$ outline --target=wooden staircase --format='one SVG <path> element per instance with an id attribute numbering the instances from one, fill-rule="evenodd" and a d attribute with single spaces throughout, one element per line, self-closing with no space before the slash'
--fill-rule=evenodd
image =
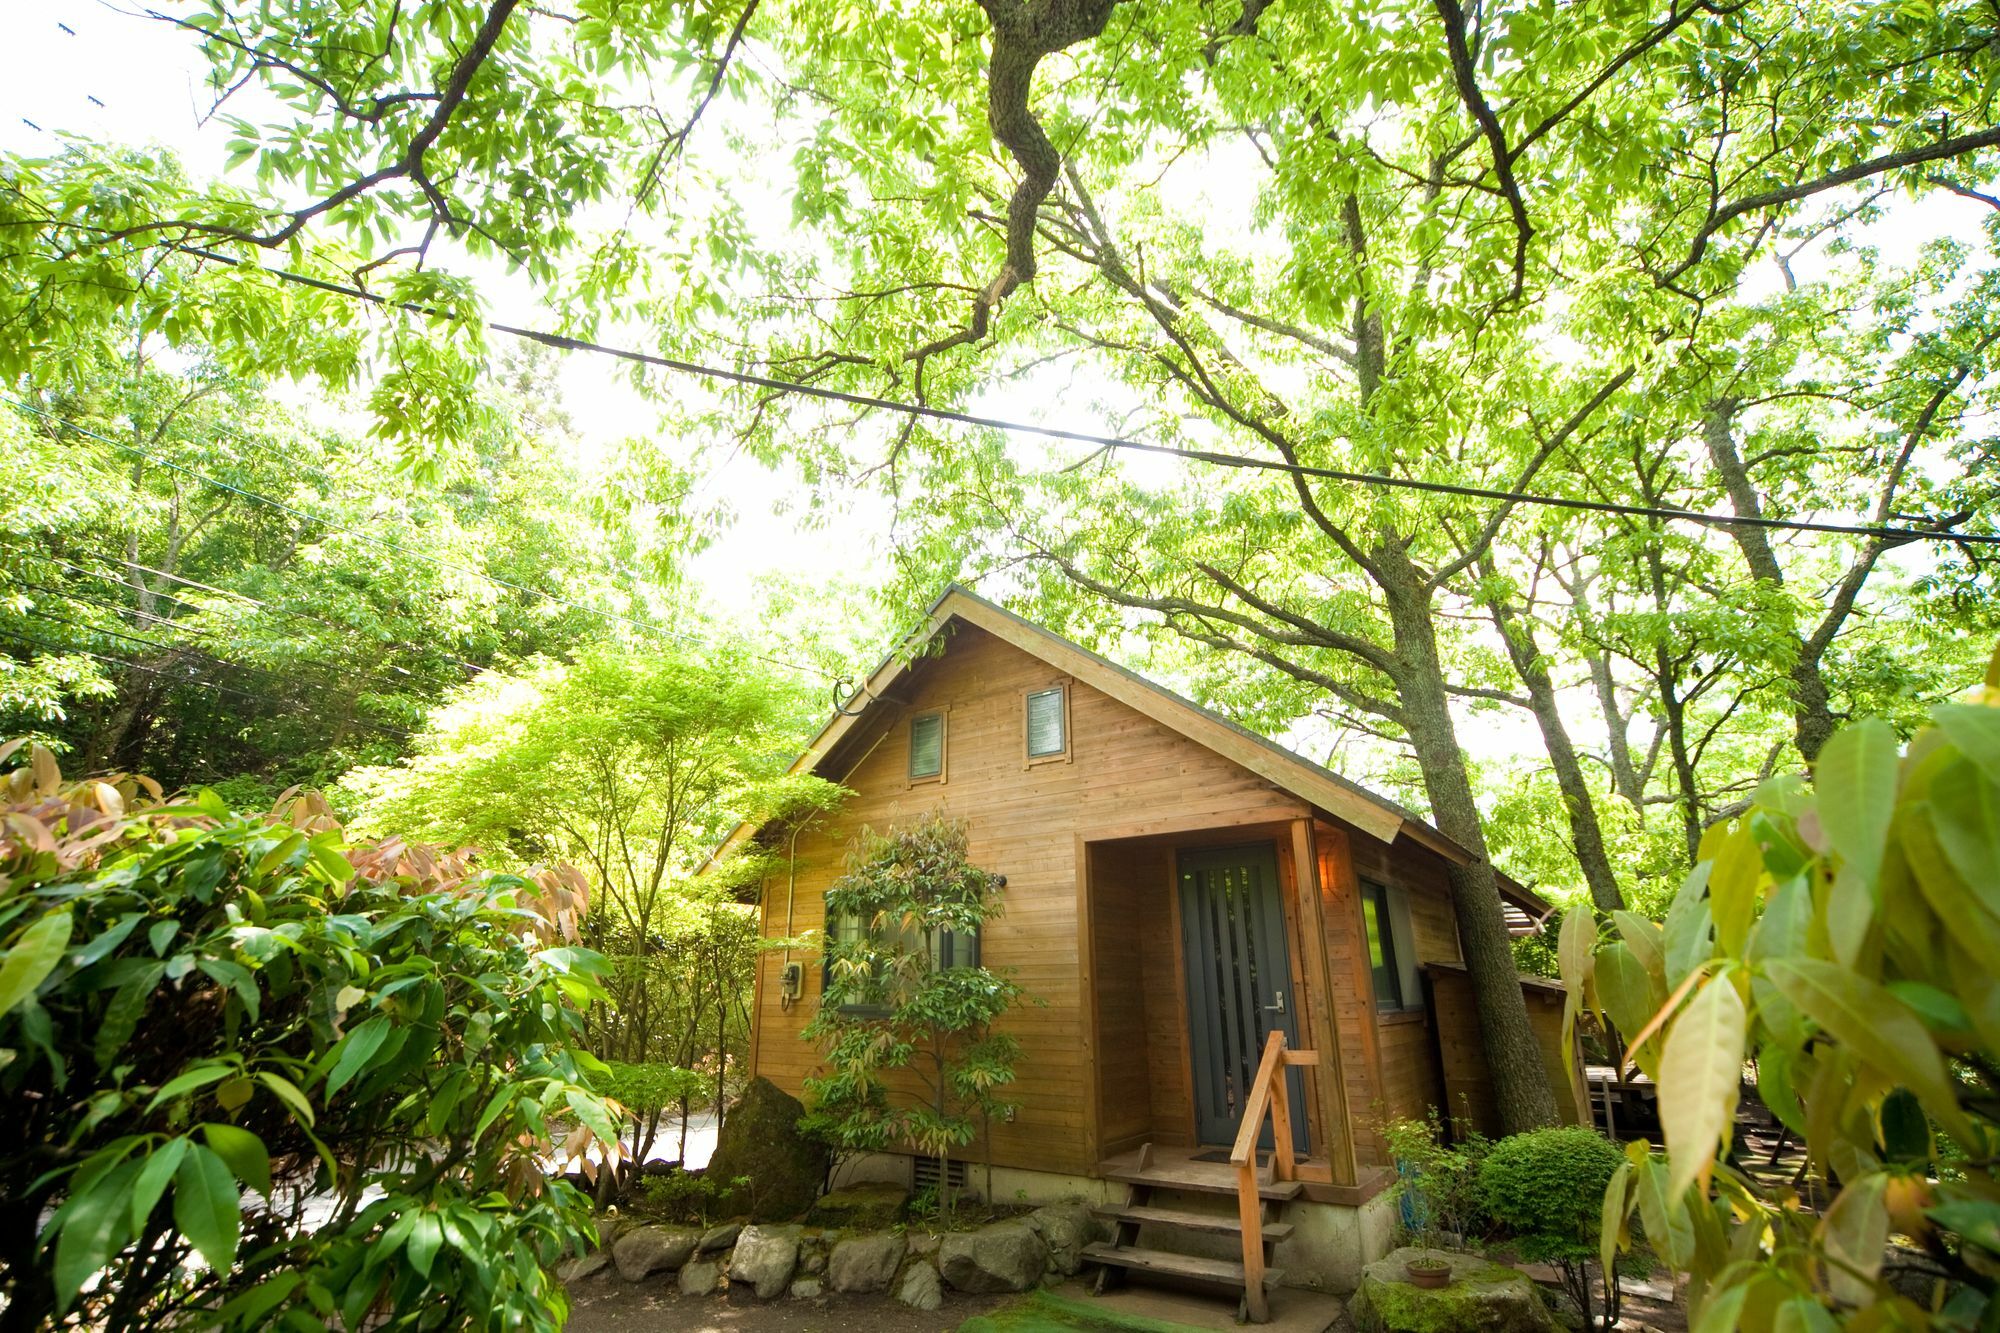
<path id="1" fill-rule="evenodd" d="M 1248 1269 L 1242 1260 L 1207 1257 L 1173 1248 L 1157 1248 L 1157 1241 L 1177 1235 L 1225 1236 L 1234 1238 L 1240 1251 L 1245 1227 L 1238 1210 L 1204 1212 L 1183 1201 L 1158 1202 L 1156 1195 L 1204 1196 L 1235 1201 L 1236 1185 L 1168 1166 L 1147 1164 L 1139 1170 L 1114 1172 L 1108 1177 L 1128 1185 L 1129 1196 L 1126 1204 L 1096 1208 L 1095 1212 L 1114 1226 L 1114 1240 L 1086 1247 L 1082 1257 L 1099 1266 L 1092 1290 L 1100 1294 L 1127 1272 L 1170 1276 L 1227 1287 L 1245 1293 L 1239 1316 L 1250 1317 Z M 1292 1233 L 1292 1225 L 1274 1218 L 1283 1203 L 1301 1192 L 1298 1181 L 1272 1182 L 1259 1188 L 1257 1200 L 1258 1254 L 1264 1289 L 1279 1285 L 1283 1274 L 1269 1266 L 1273 1247 Z M 1142 1228 L 1156 1245 L 1140 1244 Z"/>
<path id="2" fill-rule="evenodd" d="M 1277 1220 L 1277 1211 L 1303 1191 L 1293 1162 L 1290 1114 L 1284 1071 L 1290 1066 L 1316 1064 L 1315 1052 L 1287 1050 L 1281 1031 L 1269 1035 L 1227 1168 L 1202 1170 L 1194 1163 L 1155 1163 L 1149 1144 L 1132 1166 L 1108 1171 L 1106 1177 L 1129 1186 L 1126 1204 L 1094 1210 L 1114 1224 L 1114 1240 L 1085 1247 L 1083 1258 L 1097 1267 L 1092 1290 L 1100 1294 L 1127 1273 L 1166 1275 L 1225 1286 L 1242 1292 L 1238 1318 L 1259 1323 L 1268 1320 L 1268 1291 L 1281 1283 L 1282 1274 L 1270 1266 L 1274 1247 L 1292 1233 L 1292 1224 Z M 1212 1258 L 1139 1244 L 1142 1228 L 1152 1233 L 1234 1236 L 1241 1260 Z M 1205 1212 L 1175 1200 L 1158 1201 L 1159 1193 L 1195 1201 L 1205 1197 L 1234 1198 L 1234 1212 Z M 1254 1149 L 1268 1114 L 1274 1134 L 1268 1174 L 1259 1167 Z"/>

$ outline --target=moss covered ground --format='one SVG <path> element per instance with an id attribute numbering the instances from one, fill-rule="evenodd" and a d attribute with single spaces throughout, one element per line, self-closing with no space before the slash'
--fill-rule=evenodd
<path id="1" fill-rule="evenodd" d="M 994 1312 L 969 1319 L 959 1326 L 957 1333 L 1202 1333 L 1192 1326 L 1140 1316 L 1120 1314 L 1095 1305 L 1062 1298 L 1047 1291 L 1036 1291 Z"/>

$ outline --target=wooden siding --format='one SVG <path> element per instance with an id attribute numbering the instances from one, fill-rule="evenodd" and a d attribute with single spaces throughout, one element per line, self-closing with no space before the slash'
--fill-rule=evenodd
<path id="1" fill-rule="evenodd" d="M 1425 968 L 1439 1024 L 1439 1061 L 1453 1118 L 1468 1120 L 1473 1128 L 1490 1137 L 1498 1137 L 1502 1128 L 1481 1040 L 1470 976 L 1460 967 L 1440 965 Z M 1561 1039 L 1563 997 L 1560 989 L 1538 979 L 1524 979 L 1522 989 L 1562 1124 L 1590 1123 L 1577 1106 L 1571 1069 L 1580 1056 L 1574 1050 L 1564 1051 Z"/>
<path id="2" fill-rule="evenodd" d="M 994 1126 L 993 1159 L 999 1165 L 1085 1174 L 1112 1126 L 1098 1126 L 1093 1069 L 1100 1054 L 1083 980 L 1110 957 L 1082 946 L 1086 929 L 1113 947 L 1125 931 L 1132 951 L 1157 959 L 1158 911 L 1122 921 L 1105 911 L 1092 923 L 1083 891 L 1082 839 L 1277 822 L 1305 815 L 1303 803 L 1244 768 L 976 627 L 960 625 L 941 657 L 921 662 L 899 685 L 899 699 L 874 705 L 887 715 L 878 736 L 847 773 L 829 773 L 856 792 L 837 812 L 813 822 L 797 839 L 796 885 L 789 908 L 796 931 L 821 928 L 824 894 L 862 828 L 886 829 L 936 809 L 967 822 L 973 860 L 1008 879 L 1004 916 L 989 926 L 983 946 L 986 963 L 1009 972 L 1042 1004 L 1025 1006 L 1002 1024 L 1022 1042 L 1015 1121 Z M 777 1005 L 779 954 L 766 954 L 759 969 L 755 1071 L 797 1095 L 819 1054 L 797 1035 L 818 1000 L 819 959 L 807 954 L 804 1000 L 786 1011 Z M 1072 731 L 1070 762 L 1028 765 L 1023 758 L 1023 691 L 1068 683 Z M 908 715 L 946 709 L 947 779 L 912 784 L 906 776 Z M 1185 1023 L 1184 1010 L 1152 1012 L 1157 981 L 1145 979 L 1148 1069 L 1169 1020 Z M 766 882 L 763 900 L 765 934 L 780 935 L 786 922 L 787 876 Z M 1100 1004 L 1121 972 L 1091 983 Z M 1128 1087 L 1133 1068 L 1114 1060 L 1116 1087 Z M 1113 1008 L 1114 1029 L 1128 1031 L 1131 1017 Z M 1171 1094 L 1156 1085 L 1148 1116 Z M 1121 1109 L 1119 1132 L 1132 1132 Z"/>

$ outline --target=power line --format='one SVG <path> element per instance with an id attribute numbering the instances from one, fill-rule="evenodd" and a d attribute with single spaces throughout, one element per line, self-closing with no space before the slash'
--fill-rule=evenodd
<path id="1" fill-rule="evenodd" d="M 192 672 L 184 674 L 155 667 L 73 645 L 56 644 L 12 629 L 0 629 L 1 636 L 58 656 L 79 655 L 109 664 L 163 678 L 173 683 L 190 685 L 249 700 L 290 709 L 295 712 L 303 711 L 299 700 L 242 690 L 213 681 Z M 366 719 L 352 719 L 356 725 L 405 739 L 412 735 L 406 730 Z M 307 714 L 324 725 L 328 720 L 321 716 Z"/>
<path id="2" fill-rule="evenodd" d="M 120 557 L 90 551 L 89 559 L 145 573 L 181 585 L 235 600 L 269 614 L 350 634 L 365 633 L 357 626 L 272 603 L 239 591 L 219 588 Z M 105 571 L 78 565 L 51 553 L 0 544 L 0 549 L 22 550 L 35 558 L 45 559 L 82 576 L 97 579 L 150 597 L 163 598 L 201 613 L 213 609 L 178 595 L 125 580 Z M 475 675 L 492 670 L 437 648 L 425 648 L 400 640 L 388 640 L 388 645 L 419 656 L 432 654 Z M 414 673 L 395 663 L 384 663 L 387 669 L 407 677 Z"/>
<path id="3" fill-rule="evenodd" d="M 466 565 L 414 549 L 233 483 L 217 479 L 129 442 L 122 441 L 87 428 L 56 413 L 2 393 L 0 400 L 80 435 L 143 458 L 209 486 L 334 531 L 440 568 L 457 571 L 508 589 L 588 614 L 629 624 L 664 638 L 699 646 L 711 646 L 708 640 L 650 622 L 588 605 Z M 745 655 L 769 664 L 838 681 L 838 677 L 822 668 L 792 662 L 755 651 Z"/>
<path id="4" fill-rule="evenodd" d="M 165 632 L 184 634 L 202 645 L 201 651 L 218 664 L 238 670 L 251 671 L 283 681 L 296 678 L 286 672 L 252 662 L 244 662 L 213 649 L 217 630 L 110 602 L 70 590 L 61 589 L 14 578 L 13 589 L 31 591 L 77 604 L 93 607 L 118 616 L 136 616 Z M 318 683 L 330 686 L 344 686 L 361 691 L 378 691 L 389 682 L 377 676 L 324 663 L 307 663 L 318 675 Z M 121 639 L 159 651 L 172 651 L 188 646 L 183 642 L 139 638 L 108 627 L 68 623 L 50 615 L 44 617 L 89 632 Z M 402 687 L 408 689 L 416 677 L 404 668 L 390 664 L 389 669 L 407 678 Z M 169 595 L 169 599 L 183 605 L 191 605 Z"/>
<path id="5" fill-rule="evenodd" d="M 1724 514 L 1682 508 L 1584 499 L 1392 476 L 1153 443 L 1134 439 L 1019 421 L 841 390 L 598 343 L 590 340 L 489 320 L 469 321 L 450 311 L 394 299 L 353 286 L 263 265 L 201 247 L 171 245 L 183 253 L 233 266 L 250 267 L 280 280 L 428 318 L 470 324 L 557 350 L 589 352 L 692 376 L 910 416 L 1095 446 L 1101 449 L 1149 453 L 1225 467 L 1266 471 L 1374 487 L 1730 528 L 1798 531 L 1871 538 L 1897 544 L 1920 540 L 2000 545 L 2000 534 L 1963 534 L 1939 528 L 1915 528 Z"/>

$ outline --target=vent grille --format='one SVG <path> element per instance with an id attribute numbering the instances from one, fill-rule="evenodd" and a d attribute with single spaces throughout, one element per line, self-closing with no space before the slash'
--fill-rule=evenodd
<path id="1" fill-rule="evenodd" d="M 913 1190 L 919 1192 L 938 1189 L 940 1176 L 938 1159 L 934 1157 L 913 1157 Z M 965 1188 L 967 1177 L 967 1167 L 965 1162 L 957 1160 L 948 1160 L 949 1186 L 955 1191 Z"/>

